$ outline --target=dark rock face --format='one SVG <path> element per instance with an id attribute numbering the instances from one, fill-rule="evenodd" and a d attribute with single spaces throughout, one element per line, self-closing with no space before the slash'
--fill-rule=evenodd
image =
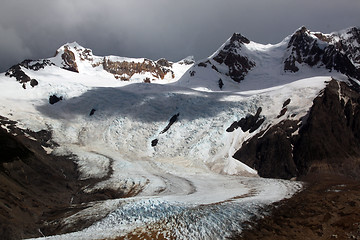
<path id="1" fill-rule="evenodd" d="M 346 38 L 341 37 L 339 42 L 337 46 L 340 50 L 344 51 L 346 56 L 356 64 L 360 64 L 360 29 L 355 27 L 348 29 L 346 33 Z"/>
<path id="2" fill-rule="evenodd" d="M 300 69 L 296 66 L 296 62 L 302 64 L 300 63 L 305 63 L 309 65 L 309 66 L 313 66 L 317 64 L 320 60 L 323 54 L 323 50 L 318 46 L 317 41 L 308 34 L 309 31 L 304 27 L 303 27 L 295 33 L 291 38 L 288 45 L 288 50 L 292 52 L 289 57 L 284 61 L 284 67 L 285 71 L 290 70 L 288 71 L 296 72 Z"/>
<path id="3" fill-rule="evenodd" d="M 342 82 L 337 82 L 333 80 L 329 83 L 322 96 L 315 99 L 306 124 L 299 131 L 300 137 L 294 149 L 294 160 L 299 169 L 299 173 L 303 175 L 310 171 L 330 171 L 347 174 L 354 177 L 360 173 L 360 104 L 360 94 L 356 89 Z M 339 100 L 339 91 L 341 96 L 341 100 Z"/>
<path id="4" fill-rule="evenodd" d="M 360 69 L 356 68 L 353 63 L 359 63 L 360 57 L 360 48 L 353 42 L 360 43 L 359 33 L 359 29 L 355 28 L 351 29 L 347 34 L 352 37 L 345 39 L 341 36 L 343 35 L 337 36 L 341 40 L 336 41 L 334 36 L 327 36 L 320 33 L 311 34 L 309 30 L 303 27 L 294 33 L 290 39 L 287 49 L 288 55 L 284 61 L 284 70 L 287 71 L 296 72 L 300 70 L 295 64 L 306 64 L 311 67 L 316 66 L 324 66 L 330 70 L 335 70 L 352 77 L 360 79 Z"/>
<path id="5" fill-rule="evenodd" d="M 323 64 L 325 65 L 327 69 L 333 69 L 349 76 L 354 77 L 360 79 L 360 70 L 356 68 L 348 57 L 337 49 L 334 45 L 329 45 L 325 50 L 322 60 Z"/>
<path id="6" fill-rule="evenodd" d="M 29 157 L 32 153 L 31 151 L 17 141 L 14 136 L 7 134 L 6 131 L 0 128 L 0 151 L 2 155 L 1 156 L 0 163 L 12 162 L 18 158 L 23 159 Z M 0 166 L 1 168 L 4 166 Z"/>
<path id="7" fill-rule="evenodd" d="M 332 80 L 325 89 L 322 95 L 317 97 L 314 102 L 306 121 L 299 130 L 299 134 L 293 134 L 298 128 L 300 122 L 288 119 L 259 133 L 244 143 L 240 150 L 235 153 L 233 157 L 256 169 L 260 176 L 289 179 L 293 177 L 306 175 L 310 172 L 331 173 L 345 174 L 356 178 L 360 172 L 360 94 L 358 85 L 349 83 L 349 84 Z"/>
<path id="8" fill-rule="evenodd" d="M 228 72 L 224 73 L 231 77 L 234 81 L 239 82 L 244 79 L 247 73 L 255 66 L 255 62 L 252 61 L 245 56 L 241 56 L 241 45 L 251 43 L 248 39 L 240 34 L 234 33 L 229 42 L 213 59 L 220 64 L 224 64 L 228 66 Z"/>
<path id="9" fill-rule="evenodd" d="M 241 149 L 235 153 L 233 157 L 237 159 L 251 167 L 256 169 L 261 177 L 269 177 L 289 179 L 297 175 L 297 168 L 292 156 L 292 141 L 291 136 L 297 129 L 297 121 L 285 120 L 267 130 L 263 137 L 264 131 L 257 134 L 248 141 L 244 143 Z"/>
<path id="10" fill-rule="evenodd" d="M 265 120 L 264 116 L 260 118 L 260 114 L 263 108 L 259 107 L 255 115 L 250 115 L 252 114 L 247 115 L 246 117 L 232 123 L 230 127 L 225 130 L 228 132 L 232 132 L 236 129 L 240 127 L 241 128 L 243 132 L 249 131 L 251 133 L 258 129 Z"/>

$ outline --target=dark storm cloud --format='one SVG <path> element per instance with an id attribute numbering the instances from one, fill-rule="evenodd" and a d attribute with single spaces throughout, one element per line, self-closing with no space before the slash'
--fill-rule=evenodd
<path id="1" fill-rule="evenodd" d="M 206 57 L 216 50 L 234 32 L 240 32 L 255 42 L 268 43 L 277 43 L 303 25 L 314 31 L 331 32 L 351 26 L 360 25 L 360 0 L 305 0 L 301 1 L 289 0 L 247 0 L 243 1 L 235 0 L 184 0 L 180 1 L 160 0 L 127 0 L 113 1 L 105 0 L 101 1 L 89 0 L 5 0 L 0 3 L 0 70 L 3 71 L 12 65 L 26 58 L 36 59 L 53 56 L 58 47 L 67 42 L 76 41 L 86 47 L 93 49 L 94 53 L 98 55 L 113 55 L 137 57 L 147 57 L 153 59 L 164 57 L 175 61 L 192 54 L 198 59 Z"/>

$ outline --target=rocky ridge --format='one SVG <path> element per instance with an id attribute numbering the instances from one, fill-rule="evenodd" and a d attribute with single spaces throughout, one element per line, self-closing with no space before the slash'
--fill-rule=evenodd
<path id="1" fill-rule="evenodd" d="M 290 39 L 287 48 L 286 56 L 284 62 L 284 70 L 287 71 L 295 72 L 299 71 L 299 65 L 307 65 L 311 67 L 324 67 L 330 70 L 335 70 L 354 78 L 360 78 L 360 67 L 359 69 L 360 51 L 359 44 L 360 40 L 359 29 L 355 28 L 351 28 L 342 33 L 324 34 L 320 33 L 310 32 L 306 27 L 302 27 L 293 34 Z"/>
<path id="2" fill-rule="evenodd" d="M 100 57 L 94 55 L 91 49 L 85 48 L 75 42 L 71 43 L 68 43 L 60 47 L 56 52 L 54 57 L 52 58 L 37 60 L 26 60 L 13 66 L 6 71 L 6 76 L 13 77 L 22 84 L 25 89 L 28 82 L 32 87 L 36 86 L 36 79 L 32 79 L 26 74 L 24 70 L 38 71 L 49 66 L 56 66 L 66 70 L 78 73 L 82 71 L 86 71 L 90 68 L 103 70 L 114 75 L 115 78 L 124 81 L 132 81 L 132 77 L 136 74 L 143 75 L 142 80 L 148 83 L 155 80 L 174 79 L 180 77 L 174 68 L 174 64 L 182 66 L 190 66 L 195 63 L 192 57 L 188 57 L 176 63 L 167 60 L 163 58 L 156 61 L 144 58 L 130 58 L 111 56 Z M 85 70 L 81 69 L 83 65 L 87 67 Z"/>

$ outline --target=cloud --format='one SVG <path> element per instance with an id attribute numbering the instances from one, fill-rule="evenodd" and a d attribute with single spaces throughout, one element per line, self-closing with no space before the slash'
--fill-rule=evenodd
<path id="1" fill-rule="evenodd" d="M 26 58 L 30 57 L 32 55 L 31 51 L 17 34 L 15 30 L 13 29 L 7 29 L 5 28 L 0 25 L 0 34 L 1 38 L 0 51 L 0 66 L 4 69 L 10 68 L 10 64 L 18 62 L 23 60 Z"/>
<path id="2" fill-rule="evenodd" d="M 105 0 L 101 1 L 89 0 L 31 0 L 4 0 L 0 5 L 0 17 L 1 29 L 0 50 L 6 50 L 6 55 L 0 56 L 0 70 L 21 60 L 21 56 L 37 59 L 52 56 L 57 48 L 67 42 L 76 41 L 81 44 L 92 49 L 96 55 L 114 55 L 136 57 L 145 57 L 153 59 L 164 57 L 174 61 L 194 54 L 197 60 L 211 55 L 233 32 L 240 32 L 252 40 L 261 43 L 277 43 L 303 25 L 315 31 L 330 32 L 356 25 L 360 22 L 360 0 L 305 0 L 301 1 L 289 0 L 239 0 L 184 0 L 180 1 L 158 0 L 121 0 L 117 1 Z"/>

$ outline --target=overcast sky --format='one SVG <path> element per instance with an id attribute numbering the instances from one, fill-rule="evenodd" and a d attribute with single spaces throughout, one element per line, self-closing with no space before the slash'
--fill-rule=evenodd
<path id="1" fill-rule="evenodd" d="M 303 25 L 314 31 L 319 31 L 328 33 L 349 27 L 360 25 L 360 0 L 227 0 L 79 0 L 0 0 L 0 71 L 3 72 L 11 66 L 27 58 L 34 59 L 45 58 L 53 56 L 57 48 L 67 42 L 77 41 L 81 45 L 92 49 L 95 54 L 100 56 L 111 55 L 134 57 L 146 57 L 154 60 L 163 57 L 173 61 L 179 60 L 189 55 L 194 55 L 196 60 L 209 56 L 225 41 L 235 32 L 239 32 L 253 41 L 261 43 L 277 43 Z"/>

